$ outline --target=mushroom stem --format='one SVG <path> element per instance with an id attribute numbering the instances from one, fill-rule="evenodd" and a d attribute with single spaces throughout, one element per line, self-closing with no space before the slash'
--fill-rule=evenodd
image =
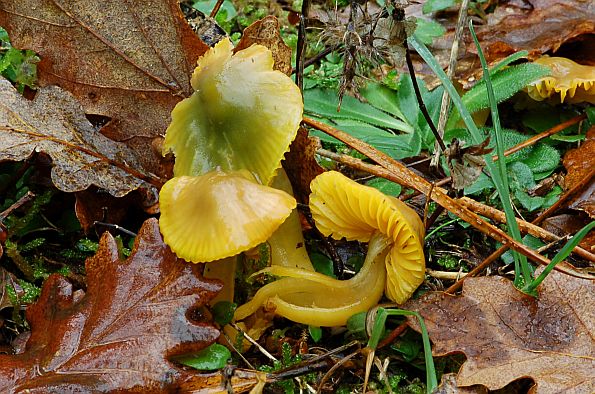
<path id="1" fill-rule="evenodd" d="M 378 303 L 384 291 L 386 277 L 385 260 L 392 240 L 377 231 L 370 240 L 367 254 L 364 264 L 359 272 L 349 280 L 338 280 L 319 273 L 302 269 L 278 266 L 273 266 L 260 271 L 284 277 L 262 288 L 257 292 L 252 300 L 236 309 L 235 320 L 241 320 L 254 313 L 261 305 L 265 304 L 266 309 L 274 309 L 276 314 L 296 322 L 318 326 L 336 326 L 345 325 L 348 318 L 357 313 L 366 311 Z"/>
<path id="2" fill-rule="evenodd" d="M 221 290 L 209 303 L 214 306 L 217 302 L 224 301 L 233 302 L 235 287 L 235 275 L 237 263 L 237 255 L 234 256 L 211 262 L 205 264 L 203 275 L 206 278 L 217 279 L 223 281 L 223 286 Z"/>
<path id="3" fill-rule="evenodd" d="M 300 268 L 304 270 L 314 271 L 313 267 L 306 249 L 305 242 L 302 231 L 298 210 L 295 208 L 284 222 L 279 227 L 268 240 L 271 252 L 271 264 L 274 266 Z M 281 168 L 277 172 L 270 186 L 276 189 L 281 190 L 293 196 L 293 190 L 289 179 L 285 171 Z"/>

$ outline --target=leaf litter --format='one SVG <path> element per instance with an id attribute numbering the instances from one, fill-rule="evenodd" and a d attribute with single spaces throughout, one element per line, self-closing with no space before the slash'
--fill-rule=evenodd
<path id="1" fill-rule="evenodd" d="M 87 189 L 92 184 L 104 189 L 115 196 L 122 196 L 142 186 L 150 186 L 139 178 L 152 179 L 155 178 L 138 170 L 140 164 L 133 151 L 124 144 L 113 141 L 97 132 L 87 119 L 78 101 L 73 98 L 71 94 L 55 86 L 50 86 L 39 90 L 34 100 L 30 101 L 20 95 L 7 80 L 0 79 L 0 161 L 23 161 L 36 152 L 45 153 L 52 158 L 52 180 L 58 189 L 67 192 L 74 192 Z"/>
<path id="2" fill-rule="evenodd" d="M 70 66 L 60 71 L 58 65 L 65 67 L 65 64 L 55 60 L 59 54 L 60 49 L 56 50 L 54 48 L 55 44 L 45 44 L 43 49 L 38 46 L 34 49 L 41 51 L 49 51 L 49 55 L 46 52 L 45 57 L 49 59 L 45 64 L 43 60 L 40 66 L 40 80 L 42 85 L 44 84 L 58 83 L 74 93 L 81 100 L 87 113 L 97 113 L 111 118 L 111 121 L 101 131 L 112 138 L 117 140 L 125 141 L 134 151 L 143 153 L 143 167 L 162 174 L 164 169 L 159 162 L 154 161 L 154 158 L 149 158 L 146 154 L 147 142 L 160 133 L 156 131 L 169 121 L 169 111 L 180 97 L 188 94 L 183 92 L 183 89 L 178 89 L 185 84 L 183 76 L 180 80 L 182 83 L 175 85 L 175 82 L 162 84 L 175 73 L 169 69 L 172 63 L 167 62 L 172 59 L 166 55 L 160 59 L 167 71 L 158 68 L 158 71 L 149 70 L 146 66 L 148 64 L 154 64 L 155 58 L 152 59 L 153 63 L 142 57 L 151 51 L 143 52 L 141 58 L 133 58 L 129 56 L 131 47 L 121 40 L 124 37 L 124 28 L 131 26 L 130 20 L 134 26 L 140 26 L 141 35 L 148 40 L 141 47 L 146 50 L 149 46 L 154 46 L 158 59 L 162 53 L 159 53 L 159 50 L 164 50 L 161 46 L 155 44 L 157 40 L 151 41 L 151 34 L 157 35 L 155 31 L 148 32 L 142 29 L 152 29 L 148 21 L 156 16 L 152 12 L 139 5 L 134 5 L 123 11 L 123 15 L 126 15 L 123 22 L 121 17 L 119 21 L 125 27 L 121 29 L 121 26 L 116 26 L 110 22 L 107 28 L 100 28 L 96 20 L 88 19 L 84 12 L 80 12 L 80 10 L 69 9 L 69 5 L 65 5 L 58 1 L 50 1 L 33 4 L 33 8 L 39 13 L 37 6 L 42 3 L 42 15 L 49 18 L 53 23 L 46 23 L 47 21 L 39 24 L 35 22 L 33 28 L 27 26 L 25 22 L 28 19 L 20 17 L 27 14 L 27 2 L 15 2 L 16 5 L 11 4 L 10 7 L 20 7 L 22 3 L 24 6 L 23 9 L 19 9 L 19 17 L 13 17 L 13 15 L 9 15 L 11 12 L 14 13 L 16 8 L 10 8 L 8 14 L 0 9 L 0 25 L 10 24 L 10 18 L 13 17 L 15 21 L 16 30 L 21 32 L 40 28 L 43 32 L 29 32 L 30 37 L 38 37 L 40 34 L 48 34 L 48 31 L 60 33 L 56 39 L 58 43 L 64 44 L 64 32 L 67 29 L 79 29 L 75 39 L 82 39 L 76 46 L 67 45 L 67 53 L 70 57 L 65 57 L 73 61 L 87 63 L 89 59 L 79 59 L 78 47 L 103 48 L 98 50 L 99 54 L 91 54 L 97 58 L 90 59 L 97 62 L 92 66 L 101 69 L 105 64 L 109 69 L 108 71 L 101 70 L 98 80 L 88 84 L 83 77 L 87 77 L 83 71 L 80 75 L 71 75 L 67 74 L 77 68 Z M 81 310 L 86 311 L 84 304 L 86 299 L 91 305 L 93 301 L 98 301 L 99 297 L 93 298 L 93 294 L 97 295 L 97 293 L 93 293 L 91 287 L 86 295 L 81 298 L 80 294 L 75 293 L 76 295 L 69 294 L 69 285 L 53 275 L 46 283 L 44 293 L 39 303 L 29 309 L 28 315 L 34 329 L 28 347 L 22 355 L 16 356 L 18 360 L 20 356 L 25 359 L 25 362 L 18 365 L 19 368 L 15 370 L 17 373 L 24 373 L 24 369 L 18 369 L 27 363 L 26 367 L 29 368 L 32 365 L 38 366 L 36 358 L 29 355 L 39 351 L 35 354 L 45 354 L 37 347 L 37 343 L 45 341 L 54 345 L 62 340 L 58 335 L 50 340 L 47 335 L 39 334 L 40 330 L 35 331 L 34 323 L 49 324 L 46 322 L 47 312 L 43 312 L 46 309 L 53 311 L 58 318 L 54 317 L 56 322 L 65 324 L 64 322 L 77 322 L 75 318 L 85 315 L 85 313 L 76 314 Z M 547 297 L 539 299 L 539 302 L 518 297 L 520 293 L 515 290 L 503 278 L 469 278 L 463 296 L 458 298 L 466 299 L 474 289 L 483 295 L 487 302 L 492 299 L 487 295 L 481 292 L 481 288 L 485 286 L 485 290 L 491 289 L 490 294 L 497 294 L 502 296 L 498 298 L 505 301 L 499 306 L 506 306 L 504 303 L 514 299 L 513 306 L 519 306 L 515 311 L 520 316 L 527 310 L 532 311 L 530 316 L 536 316 L 542 319 L 540 321 L 548 322 L 548 320 L 542 316 L 545 314 L 547 318 L 547 312 L 553 311 L 552 315 L 561 319 L 558 326 L 553 323 L 540 328 L 537 324 L 533 324 L 536 319 L 529 321 L 527 324 L 531 327 L 532 333 L 541 333 L 550 329 L 556 334 L 551 337 L 558 338 L 559 335 L 562 339 L 568 339 L 559 328 L 575 329 L 573 332 L 581 332 L 572 325 L 576 321 L 566 318 L 569 312 L 563 308 L 558 308 L 556 302 L 563 302 L 564 298 L 551 293 L 551 289 L 545 286 L 542 289 L 542 298 L 545 295 Z M 170 378 L 180 378 L 185 374 L 171 365 L 167 359 L 172 355 L 180 352 L 170 350 L 173 348 L 168 346 L 177 343 L 179 346 L 172 347 L 178 350 L 183 339 L 178 338 L 172 339 L 169 343 L 159 345 L 159 351 L 150 355 L 154 356 L 155 372 L 166 371 L 165 374 L 154 379 L 154 376 L 150 376 L 142 383 L 143 387 L 152 389 L 156 387 L 163 388 L 163 380 L 159 383 L 159 378 L 163 379 L 164 375 Z M 562 344 L 557 343 L 558 347 L 552 347 L 553 353 L 551 349 L 545 349 L 549 343 L 546 338 L 537 338 L 534 343 L 529 341 L 531 338 L 520 336 L 519 338 L 530 342 L 529 350 L 523 348 L 513 339 L 507 338 L 510 343 L 517 346 L 505 355 L 512 357 L 516 356 L 516 350 L 520 355 L 524 355 L 523 351 L 542 356 L 548 362 L 550 356 L 556 363 L 568 356 L 574 362 L 572 351 L 576 350 L 573 346 L 577 344 L 571 340 L 572 344 L 569 346 L 569 354 L 564 353 L 566 348 L 560 348 L 568 342 L 560 341 Z M 182 296 L 184 300 L 178 300 L 178 303 L 184 303 L 175 310 L 176 319 L 172 318 L 173 311 L 168 310 L 168 319 L 160 319 L 165 325 L 173 321 L 176 324 L 183 324 L 185 328 L 189 324 L 184 320 L 186 315 L 182 312 L 187 310 L 191 304 L 186 298 L 192 298 L 196 302 L 203 303 L 217 290 L 210 288 L 208 291 L 203 289 L 202 296 L 197 298 L 196 294 Z M 160 250 L 165 248 L 156 229 L 156 224 L 153 222 L 145 225 L 140 233 L 140 241 L 137 241 L 136 253 L 127 262 L 138 261 L 138 255 L 143 254 L 147 250 L 143 249 L 144 246 L 151 250 L 151 247 L 143 243 L 149 237 L 151 242 L 147 242 Z M 183 23 L 180 22 L 179 10 L 172 8 L 173 1 L 158 1 L 158 7 L 155 7 L 157 11 L 164 12 L 168 5 L 171 12 L 173 10 L 173 21 L 168 19 L 165 24 L 167 29 L 176 26 L 182 29 L 181 37 L 185 44 L 189 42 L 196 44 L 197 42 L 195 39 L 188 37 Z M 155 267 L 151 265 L 149 268 L 153 267 L 153 271 L 146 271 L 144 267 L 136 266 L 139 272 L 132 272 L 133 269 L 120 267 L 121 272 L 126 272 L 128 279 L 135 283 L 143 283 L 146 280 L 150 281 L 156 279 L 153 277 L 161 275 L 155 272 Z M 102 242 L 102 248 L 97 256 L 89 262 L 90 265 L 110 255 L 112 259 L 111 267 L 113 270 L 116 260 L 112 257 L 117 256 L 113 243 L 108 236 L 105 236 Z M 45 385 L 55 383 L 53 370 L 50 373 L 39 377 L 39 379 L 30 383 L 42 391 L 46 387 L 52 387 Z M 196 348 L 204 347 L 216 337 L 214 328 L 205 326 L 208 333 L 203 337 L 197 339 Z M 531 376 L 537 381 L 539 389 L 547 388 L 548 384 L 556 384 L 551 382 L 551 376 L 543 376 L 537 372 Z M 115 300 L 117 296 L 127 293 L 120 289 L 119 285 L 115 284 L 109 287 L 110 290 L 104 293 L 109 295 L 106 299 Z M 483 384 L 489 387 L 491 385 L 495 387 L 507 379 L 506 374 L 499 382 L 498 377 L 488 376 L 487 380 L 476 384 Z M 175 271 L 185 278 L 182 282 L 187 279 L 186 273 L 191 271 L 196 275 L 196 267 L 181 266 L 179 269 L 183 271 Z M 88 11 L 88 14 L 98 17 L 101 20 L 104 11 L 95 9 L 95 4 L 82 11 Z M 151 325 L 153 322 L 150 320 L 145 321 L 144 319 L 142 324 L 138 324 L 137 331 L 149 330 L 150 332 L 154 327 Z M 101 282 L 103 279 L 99 279 L 97 272 L 94 272 L 88 268 L 88 278 L 90 284 L 95 282 Z M 204 50 L 202 44 L 195 45 L 194 49 L 199 49 L 193 54 L 188 56 L 188 50 L 180 56 L 186 60 Z M 65 363 L 61 360 L 56 371 L 60 371 L 63 366 L 77 365 L 80 360 L 67 360 Z M 134 362 L 142 359 L 143 355 L 129 354 L 126 356 L 126 362 Z M 85 380 L 84 382 L 76 381 L 81 376 L 74 377 L 73 384 L 82 384 L 80 387 L 86 387 L 85 384 L 96 384 L 91 381 L 96 378 L 94 375 L 91 380 Z M 122 78 L 110 79 L 117 76 L 118 70 L 115 69 L 114 64 L 125 65 L 125 71 L 120 76 Z M 544 283 L 555 280 L 556 286 L 562 279 L 567 278 L 556 273 Z M 307 141 L 308 153 L 307 156 L 313 155 L 317 147 Z M 204 378 L 200 387 L 202 388 L 214 387 L 216 385 L 209 386 L 212 382 Z M 106 89 L 105 86 L 100 86 L 100 83 L 108 85 L 113 81 L 123 84 L 120 86 L 109 86 Z M 90 322 L 104 327 L 106 324 L 100 318 Z M 464 368 L 459 372 L 458 386 L 466 386 L 465 384 L 461 384 Z M 98 357 L 100 363 L 105 361 L 109 366 L 113 359 Z M 84 330 L 94 330 L 86 328 L 84 318 L 82 318 L 82 333 L 88 332 Z M 130 9 L 141 10 L 139 16 L 131 14 Z M 2 359 L 4 356 L 0 356 L 0 370 L 2 369 L 4 362 L 7 358 Z M 481 305 L 473 305 L 488 317 L 488 313 L 481 310 Z M 117 28 L 117 31 L 113 35 L 108 34 L 109 30 Z M 489 320 L 490 323 L 501 317 L 489 315 L 493 319 Z M 179 53 L 174 53 L 173 58 L 180 60 Z M 91 311 L 100 310 L 100 307 L 89 307 Z M 129 290 L 136 289 L 135 285 L 127 285 Z M 135 88 L 133 82 L 143 82 L 139 84 L 140 87 Z M 104 60 L 101 52 L 106 52 L 108 56 Z M 117 108 L 118 99 L 123 103 L 120 108 Z M 475 281 L 484 280 L 474 288 Z M 15 387 L 19 387 L 20 382 L 11 384 Z M 545 312 L 539 306 L 547 305 Z M 118 16 L 122 9 L 113 12 Z M 592 354 L 587 356 L 587 359 L 594 359 Z M 301 180 L 300 184 L 303 185 L 309 182 Z M 170 336 L 178 333 L 167 331 Z M 497 372 L 500 371 L 497 364 L 494 369 Z M 318 172 L 319 168 L 315 167 L 312 172 Z M 53 306 L 53 301 L 57 301 L 58 306 Z M 140 78 L 129 78 L 132 74 Z M 516 328 L 515 322 L 508 324 Z M 176 287 L 175 292 L 184 290 Z M 123 371 L 117 371 L 118 378 Z M 95 382 L 100 381 L 101 376 L 98 376 Z M 93 70 L 89 62 L 86 66 Z M 101 308 L 108 307 L 103 302 Z M 149 323 L 149 327 L 141 327 L 143 325 Z M 122 386 L 114 386 L 114 388 L 122 389 Z M 132 71 L 126 67 L 134 66 Z M 171 299 L 166 302 L 175 304 Z M 64 338 L 69 339 L 71 336 L 65 335 Z M 432 333 L 432 340 L 437 341 Z M 187 60 L 186 65 L 193 64 Z M 158 96 L 160 99 L 151 101 Z M 0 8 L 6 7 L 6 5 L 0 5 Z M 63 307 L 66 313 L 61 313 Z M 591 332 L 592 332 L 592 322 L 590 322 Z M 132 334 L 142 337 L 142 334 Z M 458 337 L 454 335 L 449 340 Z M 473 344 L 468 347 L 473 350 Z M 50 363 L 55 361 L 50 357 Z M 66 316 L 61 320 L 60 315 Z M 577 368 L 579 375 L 582 371 Z M 128 5 L 121 5 L 121 7 L 128 7 Z M 169 291 L 162 290 L 169 295 Z M 155 112 L 146 112 L 154 109 Z M 98 283 L 95 286 L 104 286 Z M 579 339 L 584 339 L 584 334 Z M 6 16 L 8 15 L 8 22 L 6 21 Z M 167 286 L 161 284 L 155 286 Z M 123 299 L 124 304 L 128 300 Z M 54 347 L 54 350 L 62 348 Z M 179 70 L 173 66 L 172 69 Z M 158 83 L 152 86 L 151 83 Z M 111 305 L 118 310 L 118 307 Z M 168 60 L 163 60 L 165 56 Z M 68 298 L 72 295 L 72 300 Z M 579 354 L 579 358 L 584 356 Z M 26 45 L 28 47 L 34 44 Z M 299 160 L 299 151 L 297 154 Z M 112 294 L 112 291 L 115 291 L 115 294 Z M 525 321 L 519 318 L 519 321 Z M 574 311 L 571 307 L 569 310 Z M 168 11 L 164 13 L 168 15 Z M 172 52 L 176 52 L 175 48 Z M 53 60 L 56 64 L 52 64 Z M 130 294 L 134 294 L 133 290 Z M 468 361 L 466 365 L 470 365 Z M 147 227 L 152 227 L 148 230 Z M 500 344 L 506 343 L 503 341 Z M 576 296 L 572 300 L 576 299 Z"/>
<path id="3" fill-rule="evenodd" d="M 439 292 L 431 292 L 417 300 L 408 302 L 404 307 L 419 312 L 423 317 L 434 345 L 433 356 L 441 356 L 458 352 L 464 353 L 467 359 L 458 373 L 456 381 L 458 386 L 484 385 L 490 390 L 497 390 L 517 379 L 528 377 L 534 380 L 536 387 L 531 391 L 537 393 L 572 392 L 593 392 L 595 388 L 595 316 L 592 306 L 595 302 L 595 284 L 591 281 L 552 272 L 541 285 L 539 299 L 528 296 L 514 288 L 511 281 L 503 277 L 480 277 L 466 279 L 461 296 L 452 296 Z M 418 331 L 418 326 L 413 318 L 408 323 Z"/>
<path id="4" fill-rule="evenodd" d="M 169 361 L 173 356 L 201 350 L 217 339 L 219 332 L 207 321 L 191 320 L 190 308 L 197 311 L 220 290 L 220 284 L 203 279 L 198 272 L 198 266 L 180 261 L 162 241 L 156 219 L 150 219 L 141 228 L 131 256 L 125 261 L 120 260 L 116 242 L 108 232 L 103 236 L 97 254 L 86 262 L 88 292 L 73 291 L 72 285 L 60 275 L 52 275 L 45 281 L 40 299 L 27 309 L 27 318 L 31 327 L 31 333 L 23 351 L 13 355 L 0 355 L 0 392 L 44 392 L 51 391 L 74 392 L 103 392 L 115 390 L 149 390 L 153 392 L 172 392 L 189 374 Z"/>

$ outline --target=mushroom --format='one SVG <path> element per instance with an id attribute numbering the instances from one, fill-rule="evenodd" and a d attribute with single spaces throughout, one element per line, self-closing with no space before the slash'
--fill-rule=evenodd
<path id="1" fill-rule="evenodd" d="M 240 321 L 253 313 L 263 304 L 267 308 L 275 308 L 276 313 L 296 322 L 318 326 L 329 326 L 344 325 L 349 317 L 356 313 L 365 311 L 376 305 L 384 293 L 392 300 L 398 303 L 406 301 L 423 281 L 425 266 L 422 243 L 424 230 L 422 222 L 415 212 L 398 199 L 385 195 L 376 189 L 359 184 L 337 172 L 331 171 L 318 176 L 311 184 L 310 206 L 316 225 L 323 234 L 334 238 L 369 242 L 365 261 L 360 271 L 350 279 L 342 281 L 308 270 L 287 267 L 273 266 L 261 271 L 284 278 L 266 285 L 257 292 L 253 299 L 236 310 L 235 319 Z"/>
<path id="2" fill-rule="evenodd" d="M 227 37 L 217 44 L 200 58 L 191 80 L 195 92 L 188 98 L 178 103 L 172 112 L 172 121 L 167 130 L 164 143 L 165 152 L 172 150 L 176 157 L 174 168 L 174 176 L 187 175 L 196 176 L 220 167 L 223 171 L 247 170 L 253 173 L 261 184 L 267 185 L 272 178 L 291 142 L 295 137 L 302 118 L 303 106 L 300 90 L 287 75 L 273 69 L 273 56 L 265 46 L 255 45 L 233 54 L 233 45 Z"/>
<path id="3" fill-rule="evenodd" d="M 290 195 L 267 187 L 290 143 L 294 139 L 302 117 L 303 105 L 300 90 L 287 75 L 273 69 L 273 56 L 265 46 L 255 45 L 234 54 L 232 43 L 225 38 L 199 58 L 191 82 L 195 91 L 191 96 L 178 103 L 172 112 L 172 121 L 167 130 L 164 143 L 164 153 L 171 151 L 175 154 L 174 178 L 167 182 L 161 190 L 161 210 L 160 227 L 165 241 L 178 256 L 192 262 L 210 262 L 205 269 L 205 275 L 224 280 L 224 290 L 215 300 L 232 300 L 236 255 L 265 241 L 289 214 L 297 203 Z"/>
<path id="4" fill-rule="evenodd" d="M 160 193 L 160 206 L 161 210 L 160 227 L 165 241 L 178 256 L 190 262 L 208 262 L 236 255 L 267 240 L 278 227 L 289 215 L 296 205 L 296 200 L 285 192 L 255 183 L 252 175 L 246 171 L 227 173 L 220 170 L 214 170 L 198 177 L 182 176 L 173 178 L 164 185 Z"/>
<path id="5" fill-rule="evenodd" d="M 551 70 L 550 76 L 540 79 L 527 87 L 528 94 L 533 100 L 540 101 L 552 97 L 555 93 L 560 93 L 560 102 L 576 103 L 585 102 L 595 104 L 595 67 L 591 66 L 581 65 L 566 58 L 544 56 L 534 61 L 535 63 L 546 66 Z"/>

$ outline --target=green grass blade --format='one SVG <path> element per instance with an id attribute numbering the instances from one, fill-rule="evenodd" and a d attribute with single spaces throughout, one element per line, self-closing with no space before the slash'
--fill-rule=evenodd
<path id="1" fill-rule="evenodd" d="M 537 288 L 554 268 L 559 263 L 569 256 L 572 251 L 579 243 L 595 226 L 595 220 L 585 226 L 574 235 L 554 257 L 542 272 L 542 273 L 523 289 L 523 292 L 530 294 L 534 293 Z"/>
<path id="2" fill-rule="evenodd" d="M 484 75 L 484 79 L 489 99 L 491 114 L 496 140 L 496 149 L 498 156 L 497 164 L 500 175 L 500 184 L 496 183 L 496 187 L 500 196 L 507 220 L 509 231 L 514 239 L 522 242 L 522 237 L 517 223 L 515 214 L 512 206 L 503 143 L 501 140 L 501 131 L 499 115 L 495 96 L 486 60 L 474 30 L 472 21 L 469 21 L 469 28 L 477 49 Z M 515 283 L 518 287 L 521 283 L 519 275 L 523 274 L 523 285 L 532 281 L 532 271 L 527 261 L 526 257 L 517 252 L 513 252 L 513 256 L 515 261 Z"/>
<path id="3" fill-rule="evenodd" d="M 378 308 L 374 322 L 374 326 L 369 340 L 367 346 L 372 349 L 376 349 L 385 326 L 386 320 L 388 316 L 415 316 L 419 321 L 422 336 L 422 340 L 424 348 L 424 357 L 426 369 L 426 381 L 427 393 L 429 394 L 433 393 L 438 386 L 437 378 L 432 354 L 430 341 L 428 332 L 423 319 L 421 315 L 416 312 L 398 309 L 392 309 Z"/>
<path id="4" fill-rule="evenodd" d="M 431 68 L 441 81 L 445 89 L 449 94 L 455 107 L 459 112 L 472 137 L 474 145 L 482 143 L 485 138 L 484 134 L 480 132 L 451 82 L 441 67 L 425 45 L 416 40 L 414 36 L 407 39 L 409 43 Z M 510 227 L 512 237 L 517 241 L 521 242 L 520 232 L 515 219 L 510 220 L 509 217 L 511 211 L 514 217 L 510 198 L 506 198 L 510 193 L 504 194 L 504 187 L 500 173 L 492 159 L 491 154 L 483 155 L 487 169 L 495 185 L 502 203 L 505 208 L 505 214 L 508 210 L 507 217 L 508 223 Z M 519 272 L 520 267 L 515 267 L 515 272 Z"/>

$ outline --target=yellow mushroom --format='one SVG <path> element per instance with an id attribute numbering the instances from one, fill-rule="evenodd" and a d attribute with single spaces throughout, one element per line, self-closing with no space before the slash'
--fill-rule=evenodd
<path id="1" fill-rule="evenodd" d="M 581 65 L 571 60 L 560 57 L 554 57 L 544 56 L 533 62 L 549 67 L 551 71 L 550 76 L 541 79 L 533 83 L 527 87 L 527 92 L 532 99 L 539 101 L 549 98 L 557 94 L 560 94 L 560 102 L 574 103 L 585 102 L 595 104 L 595 67 L 591 66 Z"/>
<path id="2" fill-rule="evenodd" d="M 296 205 L 295 199 L 286 193 L 257 183 L 248 171 L 238 171 L 231 173 L 216 170 L 197 177 L 183 176 L 173 178 L 164 185 L 160 193 L 160 206 L 161 210 L 160 227 L 164 240 L 179 257 L 192 262 L 208 262 L 232 256 L 266 241 L 279 226 L 290 214 Z"/>
<path id="3" fill-rule="evenodd" d="M 295 137 L 302 118 L 303 106 L 300 90 L 287 75 L 273 69 L 273 60 L 271 52 L 265 46 L 255 45 L 234 54 L 231 42 L 226 37 L 199 59 L 191 81 L 195 92 L 188 98 L 178 103 L 172 112 L 172 121 L 166 132 L 164 152 L 173 151 L 176 157 L 174 168 L 174 176 L 189 175 L 195 177 L 218 167 L 225 171 L 247 170 L 254 174 L 261 183 L 267 185 L 279 167 L 284 154 Z"/>
<path id="4" fill-rule="evenodd" d="M 320 175 L 313 181 L 311 187 L 310 206 L 316 225 L 323 234 L 337 239 L 344 238 L 369 242 L 367 255 L 363 267 L 353 278 L 342 281 L 312 271 L 287 267 L 273 266 L 262 271 L 284 277 L 259 289 L 251 301 L 237 309 L 235 319 L 241 320 L 255 312 L 262 304 L 268 309 L 274 308 L 277 314 L 297 322 L 319 326 L 344 325 L 349 317 L 356 313 L 365 311 L 376 305 L 384 292 L 393 302 L 404 303 L 424 280 L 425 262 L 422 245 L 423 235 L 423 225 L 416 213 L 399 200 L 385 195 L 376 189 L 358 184 L 337 172 L 331 171 Z"/>
<path id="5" fill-rule="evenodd" d="M 288 194 L 266 187 L 280 165 L 281 160 L 295 136 L 302 117 L 303 105 L 300 91 L 288 76 L 273 69 L 272 53 L 265 46 L 255 45 L 234 54 L 230 39 L 224 39 L 204 54 L 198 61 L 191 82 L 195 92 L 188 98 L 178 103 L 172 112 L 172 121 L 166 132 L 163 153 L 171 151 L 175 154 L 174 178 L 166 183 L 161 192 L 161 212 L 160 227 L 165 241 L 179 257 L 192 262 L 211 262 L 205 268 L 205 276 L 224 280 L 224 289 L 215 300 L 232 300 L 236 259 L 235 255 L 265 241 L 283 221 L 295 206 L 295 200 Z"/>

